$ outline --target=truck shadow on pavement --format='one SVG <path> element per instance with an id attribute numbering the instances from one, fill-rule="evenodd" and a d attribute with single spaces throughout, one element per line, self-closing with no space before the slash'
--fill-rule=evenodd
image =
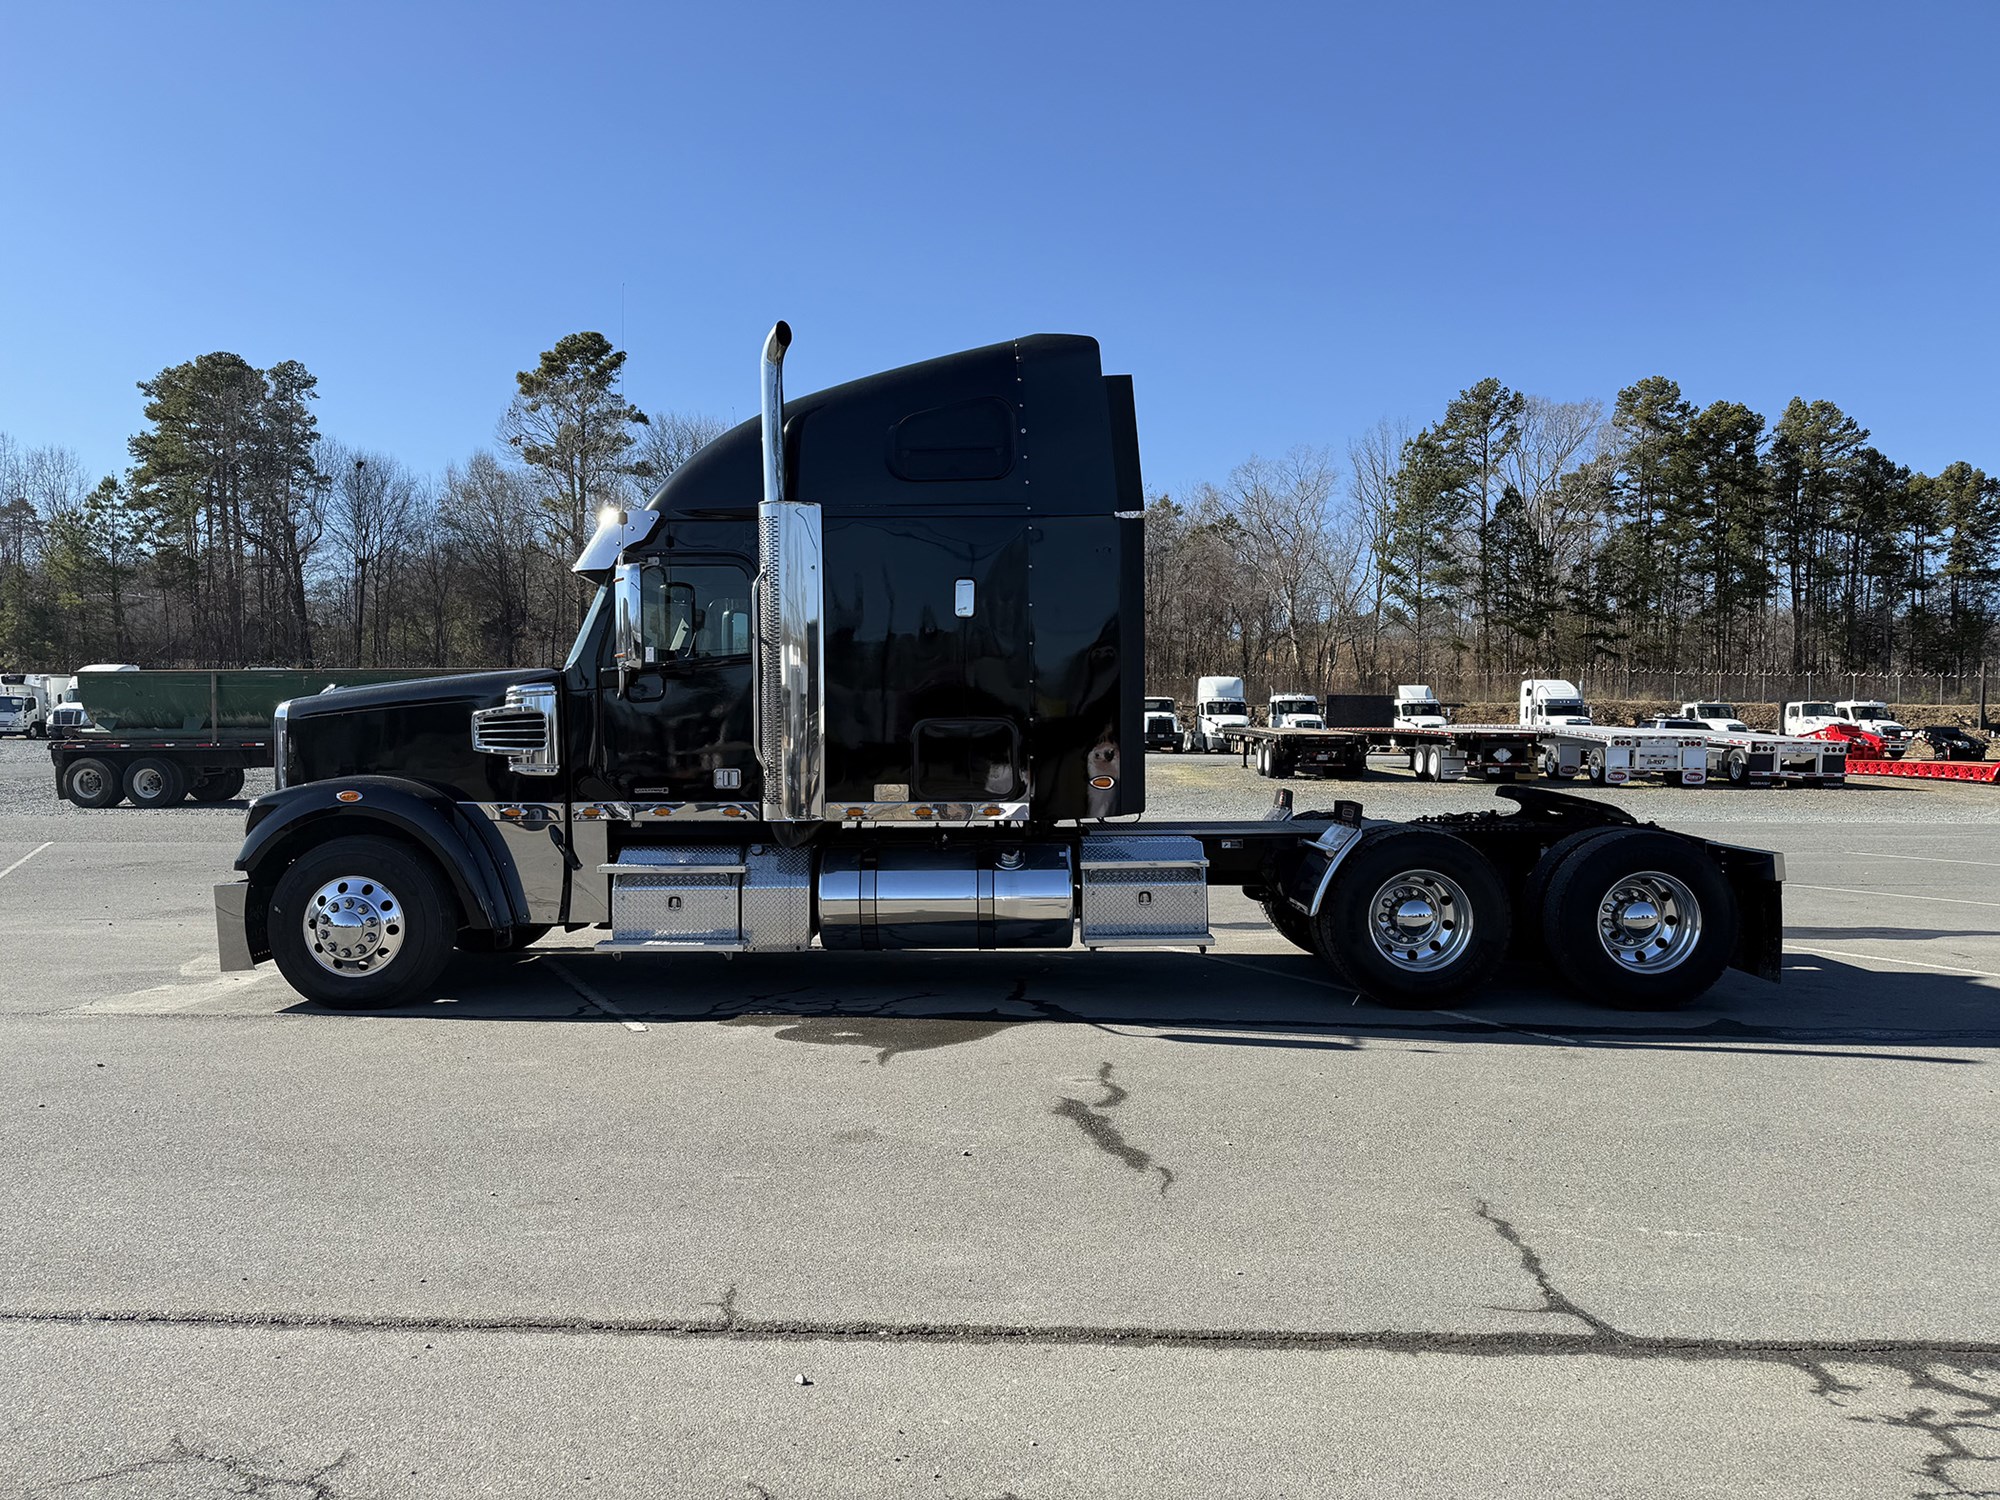
<path id="1" fill-rule="evenodd" d="M 378 1012 L 333 1011 L 300 1001 L 288 1013 L 332 1018 L 592 1022 L 654 1028 L 701 1022 L 767 1029 L 778 1040 L 877 1049 L 879 1059 L 979 1041 L 1015 1026 L 1060 1023 L 1178 1044 L 1334 1051 L 1390 1041 L 1839 1056 L 1956 1066 L 1975 1060 L 1909 1048 L 2000 1048 L 2000 991 L 1971 974 L 1883 972 L 1808 953 L 1787 954 L 1784 985 L 1771 985 L 1733 973 L 1685 1010 L 1662 1012 L 1619 1011 L 1593 1006 L 1552 988 L 1533 971 L 1509 968 L 1486 992 L 1441 1011 L 1396 1010 L 1362 999 L 1309 956 L 1278 952 L 1215 954 L 1205 961 L 1174 953 L 1032 953 L 827 954 L 589 958 L 587 949 L 554 947 L 511 954 L 461 956 L 446 970 L 434 1001 Z"/>

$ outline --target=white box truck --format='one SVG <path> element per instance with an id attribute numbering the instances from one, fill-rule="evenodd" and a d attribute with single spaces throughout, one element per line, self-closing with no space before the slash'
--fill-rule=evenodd
<path id="1" fill-rule="evenodd" d="M 1243 679 L 1239 677 L 1205 676 L 1197 679 L 1195 721 L 1184 739 L 1183 748 L 1190 751 L 1219 752 L 1227 748 L 1227 731 L 1249 727 L 1250 719 Z"/>

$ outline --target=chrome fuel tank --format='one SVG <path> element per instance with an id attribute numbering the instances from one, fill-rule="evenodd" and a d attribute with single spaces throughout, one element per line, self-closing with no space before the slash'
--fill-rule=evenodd
<path id="1" fill-rule="evenodd" d="M 1002 849 L 958 850 L 903 849 L 831 850 L 822 857 L 818 882 L 820 939 L 826 949 L 1063 948 L 1072 942 L 1074 897 L 1071 851 L 1063 845 L 1025 845 Z"/>

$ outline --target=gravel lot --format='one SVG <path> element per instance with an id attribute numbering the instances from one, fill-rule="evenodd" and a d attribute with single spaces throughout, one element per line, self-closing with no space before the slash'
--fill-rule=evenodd
<path id="1" fill-rule="evenodd" d="M 1733 976 L 1673 1015 L 1610 1013 L 1521 972 L 1450 1013 L 1398 1013 L 1359 1003 L 1232 891 L 1214 892 L 1215 953 L 808 955 L 602 960 L 579 933 L 520 954 L 459 959 L 434 1004 L 354 1016 L 303 1005 L 272 972 L 218 973 L 209 897 L 240 841 L 241 807 L 84 812 L 55 803 L 43 746 L 0 744 L 0 940 L 17 959 L 0 1018 L 0 1496 L 721 1496 L 1422 1495 L 1875 1497 L 2000 1491 L 1994 1060 L 2000 1056 L 2000 787 L 1863 784 L 1827 791 L 1632 788 L 1598 793 L 1660 820 L 1788 854 L 1786 981 Z M 1223 757 L 1151 758 L 1152 808 L 1163 817 L 1254 817 L 1273 786 Z M 1383 773 L 1357 789 L 1377 817 L 1490 806 L 1490 789 Z M 1300 806 L 1357 790 L 1301 783 Z"/>

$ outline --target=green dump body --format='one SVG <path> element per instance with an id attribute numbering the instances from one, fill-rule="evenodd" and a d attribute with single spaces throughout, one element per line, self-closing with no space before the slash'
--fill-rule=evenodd
<path id="1" fill-rule="evenodd" d="M 246 731 L 269 732 L 277 705 L 289 699 L 310 696 L 334 686 L 346 687 L 445 675 L 434 671 L 343 669 L 249 669 L 209 671 L 80 672 L 76 678 L 77 699 L 98 730 L 155 734 L 224 734 Z"/>

